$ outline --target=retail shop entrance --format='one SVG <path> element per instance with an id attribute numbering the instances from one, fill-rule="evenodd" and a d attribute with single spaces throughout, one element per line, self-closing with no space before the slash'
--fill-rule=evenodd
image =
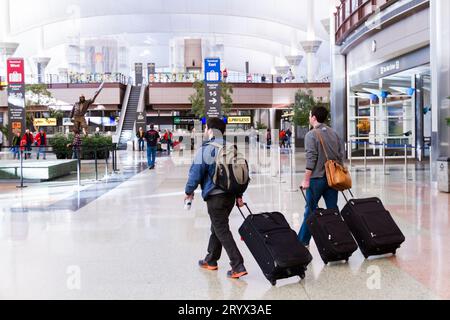
<path id="1" fill-rule="evenodd" d="M 431 91 L 430 68 L 429 63 L 417 67 L 356 85 L 350 86 L 348 110 L 348 133 L 349 141 L 348 156 L 354 159 L 367 157 L 367 159 L 392 158 L 404 158 L 405 156 L 422 161 L 429 157 L 431 141 Z"/>

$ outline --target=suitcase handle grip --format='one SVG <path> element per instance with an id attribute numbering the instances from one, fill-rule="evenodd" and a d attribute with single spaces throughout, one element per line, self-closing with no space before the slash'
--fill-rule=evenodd
<path id="1" fill-rule="evenodd" d="M 247 203 L 244 203 L 245 208 L 246 207 L 250 214 L 249 216 L 253 216 L 253 214 L 249 207 Z M 245 221 L 246 219 L 246 218 L 240 207 L 236 205 L 236 206 L 244 219 Z"/>

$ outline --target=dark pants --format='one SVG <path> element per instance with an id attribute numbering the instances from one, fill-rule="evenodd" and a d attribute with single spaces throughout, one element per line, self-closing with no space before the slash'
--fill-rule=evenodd
<path id="1" fill-rule="evenodd" d="M 329 187 L 328 185 L 327 178 L 323 177 L 324 178 L 314 178 L 310 180 L 310 187 L 306 193 L 307 203 L 305 207 L 304 220 L 299 233 L 298 236 L 299 241 L 305 245 L 309 245 L 311 237 L 306 221 L 310 215 L 310 212 L 318 208 L 318 204 L 321 197 L 323 197 L 326 203 L 327 209 L 338 209 L 338 191 Z"/>
<path id="2" fill-rule="evenodd" d="M 145 146 L 145 142 L 144 139 L 139 139 L 138 141 L 139 147 L 139 151 L 141 151 L 139 152 L 144 151 Z"/>
<path id="3" fill-rule="evenodd" d="M 207 201 L 207 206 L 211 221 L 211 234 L 208 247 L 208 254 L 205 259 L 210 265 L 215 265 L 221 256 L 222 248 L 223 247 L 229 257 L 232 270 L 236 272 L 245 271 L 243 258 L 234 240 L 229 227 L 229 216 L 235 205 L 235 197 L 228 194 L 222 194 L 220 195 L 211 196 Z"/>

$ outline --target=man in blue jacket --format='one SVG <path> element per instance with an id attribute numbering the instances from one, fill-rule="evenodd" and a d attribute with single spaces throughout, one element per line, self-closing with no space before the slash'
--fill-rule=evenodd
<path id="1" fill-rule="evenodd" d="M 211 220 L 211 234 L 208 247 L 208 253 L 204 259 L 199 261 L 199 266 L 205 269 L 214 271 L 219 269 L 217 263 L 220 258 L 223 246 L 229 257 L 232 269 L 226 274 L 230 278 L 237 279 L 248 274 L 244 266 L 243 258 L 234 240 L 229 227 L 229 217 L 235 205 L 241 207 L 245 206 L 241 195 L 235 195 L 227 193 L 215 186 L 212 179 L 215 171 L 215 158 L 218 152 L 218 148 L 209 144 L 212 142 L 223 144 L 223 136 L 226 125 L 220 118 L 210 118 L 207 122 L 205 132 L 207 140 L 197 152 L 189 172 L 189 176 L 185 191 L 186 195 L 185 200 L 193 201 L 194 193 L 199 184 L 202 190 L 202 197 L 207 204 L 208 213 Z"/>

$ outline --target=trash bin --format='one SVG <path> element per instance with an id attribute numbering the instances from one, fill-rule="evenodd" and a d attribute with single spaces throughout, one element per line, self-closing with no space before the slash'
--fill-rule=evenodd
<path id="1" fill-rule="evenodd" d="M 440 158 L 437 160 L 438 176 L 438 187 L 439 191 L 443 192 L 450 193 L 450 172 L 449 170 L 450 158 Z"/>

